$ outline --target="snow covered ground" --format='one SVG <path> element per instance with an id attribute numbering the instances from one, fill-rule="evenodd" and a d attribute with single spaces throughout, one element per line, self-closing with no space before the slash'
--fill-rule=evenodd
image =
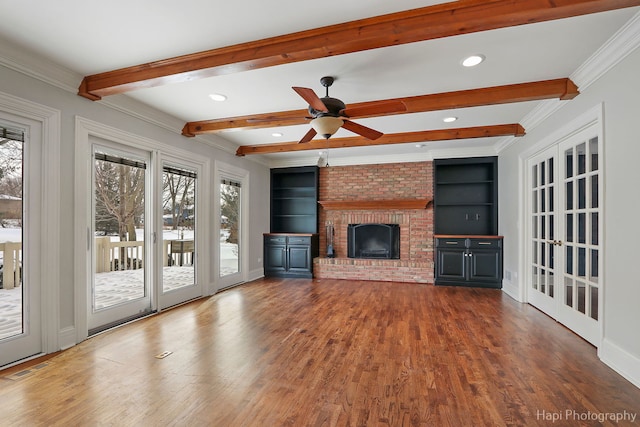
<path id="1" fill-rule="evenodd" d="M 98 309 L 117 304 L 141 297 L 143 293 L 143 270 L 139 269 L 96 274 L 95 304 Z M 11 289 L 0 289 L 0 339 L 22 333 L 22 285 Z M 172 266 L 163 268 L 163 284 L 165 292 L 194 283 L 194 271 L 192 266 Z M 237 244 L 226 243 L 227 233 L 222 230 L 220 240 L 220 270 L 221 276 L 236 273 L 238 269 L 238 253 Z M 17 242 L 22 240 L 21 229 L 9 228 L 0 228 L 0 242 L 12 241 Z M 173 230 L 166 230 L 163 237 L 166 240 L 193 238 L 193 233 L 188 230 L 181 232 Z M 118 240 L 117 236 L 113 237 Z"/>

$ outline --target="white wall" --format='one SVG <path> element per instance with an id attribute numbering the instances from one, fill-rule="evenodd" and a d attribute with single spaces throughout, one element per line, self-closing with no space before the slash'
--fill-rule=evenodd
<path id="1" fill-rule="evenodd" d="M 640 50 L 638 48 L 589 86 L 575 99 L 565 103 L 562 107 L 516 142 L 499 153 L 499 232 L 505 236 L 505 247 L 504 266 L 511 276 L 511 280 L 505 280 L 505 289 L 516 298 L 524 295 L 523 286 L 525 271 L 519 271 L 519 262 L 523 248 L 519 226 L 522 216 L 521 155 L 532 146 L 544 140 L 573 120 L 602 104 L 604 111 L 604 223 L 603 340 L 598 352 L 601 359 L 640 387 L 640 271 L 637 245 L 640 239 L 640 136 L 637 126 L 640 120 Z"/>
<path id="2" fill-rule="evenodd" d="M 60 253 L 74 254 L 74 219 L 72 214 L 74 203 L 74 171 L 75 117 L 79 116 L 135 135 L 195 153 L 211 160 L 212 166 L 215 159 L 248 171 L 250 176 L 250 206 L 255 207 L 249 211 L 249 280 L 262 273 L 262 263 L 257 260 L 262 257 L 262 232 L 269 232 L 269 168 L 249 158 L 237 158 L 232 151 L 226 151 L 215 147 L 215 142 L 180 136 L 180 130 L 183 124 L 176 119 L 157 112 L 149 111 L 147 107 L 122 96 L 115 96 L 113 103 L 124 107 L 112 108 L 108 106 L 110 100 L 94 102 L 76 95 L 74 89 L 80 82 L 80 75 L 77 79 L 68 72 L 54 67 L 49 68 L 25 55 L 25 61 L 36 65 L 24 73 L 14 60 L 17 51 L 0 42 L 0 92 L 11 95 L 61 111 L 60 188 L 60 205 L 63 211 L 59 223 L 60 236 L 59 247 Z M 59 331 L 74 329 L 74 269 L 70 265 L 60 269 Z M 42 78 L 34 78 L 32 72 L 37 66 L 60 77 L 51 84 Z M 152 114 L 152 121 L 142 120 L 124 112 L 130 108 Z M 213 206 L 212 195 L 217 183 L 205 184 L 205 202 Z M 212 213 L 210 229 L 214 231 L 214 222 L 216 215 Z M 212 272 L 216 261 L 211 259 Z M 211 280 L 215 282 L 216 278 L 212 273 Z M 214 177 L 211 170 L 209 176 Z"/>

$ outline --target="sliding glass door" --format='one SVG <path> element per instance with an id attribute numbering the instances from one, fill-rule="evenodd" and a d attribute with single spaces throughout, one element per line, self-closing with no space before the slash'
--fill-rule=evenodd
<path id="1" fill-rule="evenodd" d="M 141 152 L 128 147 L 120 147 L 112 145 L 93 145 L 94 170 L 93 179 L 93 271 L 90 298 L 89 331 L 94 333 L 111 326 L 151 312 L 150 272 L 149 265 L 150 260 L 149 225 L 147 220 L 150 216 L 150 177 L 149 170 L 150 158 L 149 153 Z"/>
<path id="2" fill-rule="evenodd" d="M 33 166 L 38 164 L 39 150 L 32 146 L 25 140 L 25 130 L 0 122 L 0 362 L 0 366 L 41 352 L 40 297 L 40 286 L 37 271 L 39 252 L 38 241 L 40 230 L 37 219 L 40 213 L 39 168 Z"/>
<path id="3" fill-rule="evenodd" d="M 200 220 L 197 205 L 199 191 L 198 186 L 198 170 L 193 166 L 186 166 L 170 161 L 164 161 L 162 168 L 162 177 L 161 210 L 162 214 L 161 253 L 160 257 L 162 261 L 160 304 L 161 308 L 168 307 L 201 296 L 203 292 L 202 283 L 198 279 L 197 259 L 199 242 L 198 234 Z"/>

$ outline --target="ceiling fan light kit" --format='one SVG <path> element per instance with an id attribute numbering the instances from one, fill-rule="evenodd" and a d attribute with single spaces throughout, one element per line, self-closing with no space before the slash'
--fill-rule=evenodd
<path id="1" fill-rule="evenodd" d="M 321 84 L 326 88 L 326 95 L 320 99 L 312 89 L 301 87 L 291 87 L 309 104 L 308 111 L 312 119 L 311 128 L 298 143 L 307 143 L 318 134 L 328 139 L 342 127 L 368 139 L 375 140 L 384 134 L 375 130 L 348 120 L 350 117 L 358 116 L 406 111 L 406 105 L 401 102 L 372 103 L 349 110 L 340 99 L 329 97 L 329 88 L 336 79 L 330 76 L 325 76 L 320 79 Z"/>
<path id="2" fill-rule="evenodd" d="M 342 126 L 344 122 L 341 118 L 337 117 L 329 116 L 321 116 L 312 120 L 310 123 L 313 129 L 320 135 L 326 139 L 328 139 L 339 130 Z"/>

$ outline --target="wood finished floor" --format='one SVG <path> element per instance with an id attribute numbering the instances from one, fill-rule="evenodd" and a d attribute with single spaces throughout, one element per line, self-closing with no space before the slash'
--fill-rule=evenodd
<path id="1" fill-rule="evenodd" d="M 14 374 L 24 366 L 0 371 L 0 426 L 391 426 L 517 426 L 638 425 L 627 422 L 614 423 L 582 422 L 566 418 L 566 410 L 577 414 L 614 412 L 640 415 L 640 390 L 598 360 L 594 348 L 531 306 L 519 304 L 497 290 L 394 283 L 288 279 L 255 281 L 97 336 L 55 356 L 19 379 Z M 163 360 L 153 357 L 164 351 L 174 352 Z M 559 413 L 563 418 L 552 424 L 547 417 Z"/>

